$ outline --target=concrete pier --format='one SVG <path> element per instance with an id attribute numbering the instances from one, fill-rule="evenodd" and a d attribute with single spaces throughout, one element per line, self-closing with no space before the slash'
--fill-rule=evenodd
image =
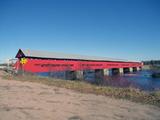
<path id="1" fill-rule="evenodd" d="M 137 67 L 137 71 L 140 71 L 140 67 Z"/>
<path id="2" fill-rule="evenodd" d="M 108 69 L 103 69 L 103 75 L 105 76 L 109 76 L 110 74 L 110 70 Z"/>
<path id="3" fill-rule="evenodd" d="M 76 79 L 79 80 L 83 80 L 84 78 L 84 74 L 83 70 L 80 70 L 76 71 Z"/>
<path id="4" fill-rule="evenodd" d="M 115 75 L 128 73 L 131 72 L 135 72 L 140 70 L 140 67 L 130 67 L 128 68 L 119 68 L 105 69 L 96 69 L 94 70 L 95 74 L 95 79 L 100 80 L 102 80 L 104 77 L 105 76 Z M 85 72 L 82 70 L 78 70 L 76 71 L 66 71 L 65 74 L 65 78 L 71 80 L 83 80 L 85 76 Z"/>
<path id="5" fill-rule="evenodd" d="M 129 72 L 133 72 L 133 67 L 130 67 L 129 70 Z"/>
<path id="6" fill-rule="evenodd" d="M 123 68 L 119 68 L 119 72 L 120 74 L 124 74 L 124 69 Z"/>
<path id="7" fill-rule="evenodd" d="M 79 70 L 77 71 L 66 71 L 65 74 L 65 78 L 69 80 L 83 80 L 83 70 Z"/>

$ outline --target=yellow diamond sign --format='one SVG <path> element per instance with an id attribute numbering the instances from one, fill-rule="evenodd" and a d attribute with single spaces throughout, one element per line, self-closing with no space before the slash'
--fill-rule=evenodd
<path id="1" fill-rule="evenodd" d="M 27 59 L 25 58 L 21 58 L 20 63 L 22 64 L 26 64 L 27 63 Z"/>

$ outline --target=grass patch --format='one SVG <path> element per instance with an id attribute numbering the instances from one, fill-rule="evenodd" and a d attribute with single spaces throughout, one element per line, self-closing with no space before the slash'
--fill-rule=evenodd
<path id="1" fill-rule="evenodd" d="M 153 92 L 147 93 L 149 92 L 140 91 L 139 89 L 129 88 L 118 88 L 112 87 L 98 86 L 87 83 L 80 81 L 75 81 L 56 79 L 52 78 L 42 77 L 30 75 L 16 76 L 5 74 L 3 77 L 4 79 L 11 80 L 26 81 L 40 83 L 50 86 L 54 86 L 64 88 L 74 90 L 83 93 L 92 93 L 92 94 L 108 96 L 121 99 L 125 99 L 130 100 L 134 102 L 139 102 L 139 103 L 155 105 L 159 107 L 160 107 L 160 91 Z"/>

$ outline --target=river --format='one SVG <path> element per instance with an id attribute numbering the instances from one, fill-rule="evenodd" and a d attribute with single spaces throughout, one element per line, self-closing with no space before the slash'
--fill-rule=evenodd
<path id="1" fill-rule="evenodd" d="M 109 86 L 120 87 L 125 88 L 123 87 L 128 87 L 137 88 L 141 90 L 148 91 L 153 91 L 160 90 L 160 78 L 153 78 L 151 77 L 152 71 L 146 70 L 141 70 L 143 71 L 138 71 L 133 73 L 129 73 L 121 75 L 104 76 L 104 78 L 96 79 L 95 78 L 94 72 L 90 71 L 88 72 L 86 71 L 84 75 L 84 79 L 89 82 L 104 86 Z"/>
<path id="2" fill-rule="evenodd" d="M 87 82 L 98 85 L 107 86 L 121 87 L 122 88 L 128 87 L 137 88 L 141 90 L 148 91 L 153 91 L 160 90 L 160 78 L 153 78 L 151 77 L 152 71 L 148 70 L 144 70 L 131 73 L 123 74 L 119 75 L 101 76 L 97 78 L 95 76 L 95 71 L 91 70 L 85 70 L 84 72 L 84 76 L 83 78 L 85 82 Z M 66 79 L 68 79 L 65 76 L 65 72 L 52 72 L 52 74 L 47 74 L 49 73 L 44 74 L 40 74 L 40 75 L 45 76 L 50 76 L 55 78 Z"/>

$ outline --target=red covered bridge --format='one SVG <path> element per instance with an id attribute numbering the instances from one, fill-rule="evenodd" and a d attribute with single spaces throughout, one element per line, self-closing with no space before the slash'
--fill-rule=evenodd
<path id="1" fill-rule="evenodd" d="M 142 63 L 140 62 L 130 61 L 118 59 L 114 59 L 103 57 L 88 56 L 69 54 L 57 53 L 53 52 L 49 52 L 30 50 L 25 50 L 19 49 L 18 54 L 17 52 L 16 58 L 18 58 L 18 60 L 16 64 L 16 68 L 18 71 L 22 71 L 34 73 L 44 75 L 49 75 L 50 73 L 59 72 L 68 72 L 68 74 L 71 73 L 75 72 L 77 73 L 77 78 L 81 78 L 79 76 L 83 76 L 83 71 L 86 70 L 91 70 L 100 71 L 105 75 L 109 75 L 109 70 L 112 70 L 112 72 L 125 73 L 123 72 L 130 71 L 135 71 L 139 70 L 142 66 Z"/>

